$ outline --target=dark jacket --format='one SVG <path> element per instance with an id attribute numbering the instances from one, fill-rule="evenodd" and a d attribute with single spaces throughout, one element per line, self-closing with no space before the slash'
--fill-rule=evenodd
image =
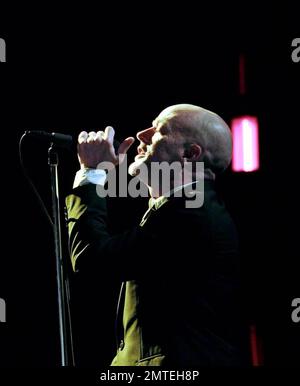
<path id="1" fill-rule="evenodd" d="M 217 195 L 212 181 L 205 181 L 204 205 L 199 208 L 186 208 L 186 197 L 179 198 L 171 197 L 165 200 L 159 209 L 150 211 L 149 216 L 143 225 L 118 235 L 109 235 L 107 228 L 106 200 L 97 196 L 95 184 L 77 188 L 66 198 L 71 256 L 74 270 L 98 270 L 100 275 L 112 275 L 125 283 L 121 292 L 119 318 L 123 318 L 123 330 L 120 337 L 120 346 L 111 365 L 215 366 L 238 366 L 243 363 L 240 349 L 241 329 L 239 289 L 239 276 L 238 247 L 236 229 L 227 211 Z"/>

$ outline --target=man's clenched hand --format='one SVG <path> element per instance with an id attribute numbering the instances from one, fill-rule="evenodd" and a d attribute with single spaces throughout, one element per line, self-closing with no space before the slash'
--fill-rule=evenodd
<path id="1" fill-rule="evenodd" d="M 126 138 L 120 145 L 118 149 L 117 156 L 113 144 L 115 132 L 111 126 L 107 126 L 104 132 L 99 130 L 97 133 L 93 131 L 88 133 L 85 131 L 81 132 L 78 137 L 78 143 L 77 147 L 78 153 L 78 157 L 81 168 L 97 168 L 98 165 L 103 162 L 110 163 L 113 165 L 116 165 L 122 163 L 128 150 L 133 143 L 135 139 L 131 137 Z"/>

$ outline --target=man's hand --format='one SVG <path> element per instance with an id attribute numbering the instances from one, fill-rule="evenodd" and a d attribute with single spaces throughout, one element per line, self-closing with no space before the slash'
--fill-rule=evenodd
<path id="1" fill-rule="evenodd" d="M 128 150 L 133 143 L 135 139 L 131 137 L 126 138 L 120 145 L 118 151 L 118 155 L 116 155 L 113 143 L 115 132 L 111 126 L 107 126 L 104 132 L 99 130 L 97 133 L 93 131 L 88 133 L 84 131 L 79 134 L 78 139 L 78 143 L 77 147 L 78 153 L 78 157 L 81 168 L 97 168 L 98 165 L 103 162 L 112 164 L 112 166 L 122 163 Z"/>

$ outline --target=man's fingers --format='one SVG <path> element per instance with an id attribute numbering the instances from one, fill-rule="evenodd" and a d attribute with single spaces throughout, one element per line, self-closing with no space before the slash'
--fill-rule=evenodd
<path id="1" fill-rule="evenodd" d="M 112 126 L 107 126 L 105 129 L 103 137 L 103 139 L 106 139 L 109 143 L 113 145 L 113 141 L 115 133 L 115 131 Z"/>
<path id="2" fill-rule="evenodd" d="M 81 144 L 85 142 L 86 142 L 86 141 L 88 137 L 88 133 L 86 131 L 82 131 L 82 133 L 81 131 L 78 137 L 78 143 Z"/>
<path id="3" fill-rule="evenodd" d="M 102 131 L 97 131 L 99 132 L 92 131 L 88 133 L 86 131 L 82 131 L 79 135 L 78 138 L 78 142 L 79 144 L 86 143 L 90 143 L 97 140 L 101 141 L 103 139 L 107 140 L 109 143 L 113 145 L 114 138 L 115 132 L 112 126 L 107 126 L 104 132 Z"/>
<path id="4" fill-rule="evenodd" d="M 92 131 L 88 133 L 88 137 L 86 141 L 88 143 L 95 141 L 96 135 L 97 135 L 95 131 Z"/>
<path id="5" fill-rule="evenodd" d="M 95 140 L 97 140 L 101 142 L 103 138 L 104 132 L 103 131 L 99 131 L 96 133 Z"/>

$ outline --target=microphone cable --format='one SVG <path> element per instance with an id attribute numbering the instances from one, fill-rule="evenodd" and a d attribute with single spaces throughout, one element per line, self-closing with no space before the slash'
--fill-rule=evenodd
<path id="1" fill-rule="evenodd" d="M 37 199 L 41 209 L 47 219 L 47 221 L 53 229 L 53 221 L 51 217 L 45 204 L 32 180 L 29 175 L 24 163 L 22 151 L 24 140 L 27 134 L 27 132 L 25 132 L 21 137 L 19 143 L 19 157 L 20 163 L 24 176 Z"/>

